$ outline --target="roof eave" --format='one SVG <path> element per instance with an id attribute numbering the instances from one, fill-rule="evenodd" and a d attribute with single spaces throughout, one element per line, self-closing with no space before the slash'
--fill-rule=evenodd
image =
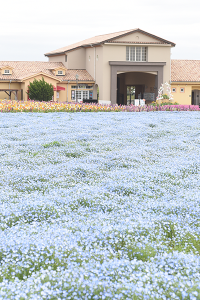
<path id="1" fill-rule="evenodd" d="M 48 57 L 51 56 L 59 55 L 63 55 L 68 52 L 71 51 L 73 51 L 79 48 L 83 48 L 90 47 L 98 46 L 105 43 L 116 39 L 130 34 L 135 32 L 139 32 L 145 34 L 158 40 L 163 42 L 163 43 L 171 45 L 173 47 L 175 47 L 176 44 L 169 41 L 161 38 L 152 34 L 142 30 L 138 28 L 134 29 L 122 34 L 119 34 L 119 35 L 112 38 L 106 39 L 100 42 L 96 43 L 92 43 L 79 46 L 72 48 L 71 49 L 60 52 L 49 53 L 43 54 Z"/>

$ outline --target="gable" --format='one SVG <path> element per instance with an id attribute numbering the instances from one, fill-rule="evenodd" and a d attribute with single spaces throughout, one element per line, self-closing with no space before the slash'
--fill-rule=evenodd
<path id="1" fill-rule="evenodd" d="M 31 80 L 37 79 L 38 81 L 38 77 L 40 79 L 42 79 L 42 77 L 51 79 L 57 82 L 58 80 L 60 83 L 61 79 L 58 79 L 44 72 L 38 72 L 40 73 L 25 74 L 27 75 L 23 76 L 22 81 L 30 80 L 33 79 Z"/>
<path id="2" fill-rule="evenodd" d="M 98 46 L 105 43 L 121 43 L 119 42 L 128 43 L 144 43 L 167 44 L 174 47 L 176 45 L 175 44 L 159 37 L 137 28 L 138 29 L 134 29 L 118 32 L 97 36 L 62 48 L 55 50 L 45 54 L 45 56 L 51 56 L 59 54 L 63 54 L 67 52 L 67 51 L 71 51 L 84 47 Z"/>
<path id="3" fill-rule="evenodd" d="M 157 39 L 147 35 L 143 34 L 139 32 L 133 32 L 135 33 L 128 34 L 119 38 L 115 39 L 109 42 L 116 42 L 121 43 L 119 42 L 125 43 L 123 42 L 131 43 L 129 42 L 138 43 L 160 43 L 158 44 L 162 43 L 161 40 Z"/>

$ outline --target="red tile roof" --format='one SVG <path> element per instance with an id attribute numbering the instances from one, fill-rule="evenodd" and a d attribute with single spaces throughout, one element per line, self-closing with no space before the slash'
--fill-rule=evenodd
<path id="1" fill-rule="evenodd" d="M 92 45 L 96 45 L 101 44 L 107 42 L 112 42 L 112 40 L 116 39 L 134 32 L 139 32 L 154 38 L 158 41 L 159 44 L 170 44 L 173 46 L 175 46 L 175 44 L 169 41 L 163 39 L 157 36 L 153 35 L 138 28 L 134 29 L 132 29 L 118 32 L 107 34 L 96 36 L 79 42 L 68 46 L 63 47 L 53 51 L 46 53 L 45 56 L 50 56 L 52 55 L 64 53 L 68 51 L 73 50 L 77 48 L 84 47 L 88 47 Z"/>
<path id="2" fill-rule="evenodd" d="M 27 61 L 0 61 L 0 68 L 4 67 L 5 66 L 9 67 L 8 66 L 12 68 L 12 74 L 10 75 L 4 75 L 0 73 L 0 80 L 17 80 L 21 81 L 26 78 L 31 77 L 38 74 L 38 73 L 42 73 L 45 75 L 50 76 L 58 80 L 63 81 L 69 80 L 74 81 L 76 81 L 76 75 L 77 73 L 79 77 L 78 81 L 94 81 L 93 77 L 85 70 L 67 70 L 63 64 L 61 62 L 57 62 Z M 64 68 L 66 69 L 66 74 L 62 76 L 58 76 L 54 75 L 53 71 L 54 69 L 58 69 L 59 67 Z"/>
<path id="3" fill-rule="evenodd" d="M 171 62 L 171 81 L 174 82 L 200 82 L 200 60 L 179 60 L 173 59 Z"/>

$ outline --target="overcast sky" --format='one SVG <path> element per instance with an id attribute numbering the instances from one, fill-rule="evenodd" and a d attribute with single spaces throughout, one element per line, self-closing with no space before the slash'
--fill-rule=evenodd
<path id="1" fill-rule="evenodd" d="M 49 0 L 36 0 L 32 1 L 24 0 L 0 0 L 1 6 L 0 29 L 0 61 L 11 61 L 16 60 L 45 61 L 49 60 L 43 54 L 51 51 L 94 36 L 114 32 L 131 29 L 138 28 L 170 41 L 176 43 L 176 47 L 172 49 L 172 59 L 200 59 L 200 0 L 169 0 L 165 1 L 157 0 L 114 0 L 116 1 L 104 0 L 99 1 L 91 0 L 61 0 L 57 1 Z"/>

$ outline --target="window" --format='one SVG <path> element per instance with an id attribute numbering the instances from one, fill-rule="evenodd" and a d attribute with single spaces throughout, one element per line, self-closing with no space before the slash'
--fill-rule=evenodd
<path id="1" fill-rule="evenodd" d="M 176 88 L 172 88 L 172 93 L 175 93 L 176 92 Z"/>
<path id="2" fill-rule="evenodd" d="M 4 74 L 10 74 L 10 70 L 9 69 L 5 69 L 4 72 Z"/>
<path id="3" fill-rule="evenodd" d="M 126 49 L 126 60 L 129 61 L 144 61 L 145 63 L 147 55 L 147 53 L 146 55 L 147 51 L 147 47 L 134 47 L 130 46 L 132 47 L 127 46 Z"/>
<path id="4" fill-rule="evenodd" d="M 180 88 L 180 92 L 183 93 L 185 92 L 185 88 Z"/>
<path id="5" fill-rule="evenodd" d="M 89 99 L 89 96 L 93 94 L 93 91 L 77 90 L 71 90 L 71 99 L 73 100 L 77 100 L 75 101 L 80 102 L 84 100 L 82 99 Z"/>
<path id="6" fill-rule="evenodd" d="M 89 91 L 83 91 L 83 99 L 89 99 Z"/>
<path id="7" fill-rule="evenodd" d="M 67 55 L 65 55 L 65 62 L 67 62 Z"/>
<path id="8" fill-rule="evenodd" d="M 81 91 L 76 91 L 76 98 L 77 100 L 81 100 Z"/>
<path id="9" fill-rule="evenodd" d="M 88 87 L 85 85 L 78 85 L 70 87 L 74 89 L 76 88 L 79 89 L 92 88 L 92 86 Z"/>
<path id="10" fill-rule="evenodd" d="M 58 70 L 58 75 L 63 75 L 63 71 L 62 70 Z"/>
<path id="11" fill-rule="evenodd" d="M 76 98 L 78 102 L 83 100 L 84 99 L 89 99 L 89 91 L 76 91 Z"/>
<path id="12" fill-rule="evenodd" d="M 71 90 L 71 99 L 74 100 L 75 100 L 75 90 Z"/>

